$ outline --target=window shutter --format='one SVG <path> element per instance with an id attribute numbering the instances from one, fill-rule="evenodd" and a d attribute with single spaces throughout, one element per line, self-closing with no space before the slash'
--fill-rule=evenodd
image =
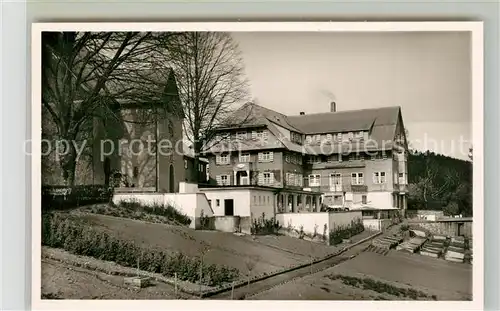
<path id="1" fill-rule="evenodd" d="M 256 139 L 257 137 L 257 132 L 256 131 L 252 131 L 251 135 L 252 139 Z"/>
<path id="2" fill-rule="evenodd" d="M 269 161 L 273 161 L 273 152 L 270 152 L 269 155 Z"/>
<path id="3" fill-rule="evenodd" d="M 373 183 L 377 184 L 378 183 L 377 176 L 377 174 L 379 173 L 375 172 L 373 174 Z"/>
<path id="4" fill-rule="evenodd" d="M 261 185 L 264 183 L 264 178 L 263 173 L 259 173 L 258 176 L 258 184 Z"/>
<path id="5" fill-rule="evenodd" d="M 263 153 L 259 152 L 258 155 L 258 161 L 261 162 L 263 161 Z"/>
<path id="6" fill-rule="evenodd" d="M 274 173 L 271 172 L 270 175 L 270 184 L 273 185 L 274 183 Z"/>
<path id="7" fill-rule="evenodd" d="M 232 163 L 231 162 L 231 157 L 229 153 L 227 156 L 226 164 Z"/>
<path id="8" fill-rule="evenodd" d="M 216 182 L 219 186 L 220 185 L 222 184 L 222 180 L 220 175 L 217 175 L 216 178 Z"/>

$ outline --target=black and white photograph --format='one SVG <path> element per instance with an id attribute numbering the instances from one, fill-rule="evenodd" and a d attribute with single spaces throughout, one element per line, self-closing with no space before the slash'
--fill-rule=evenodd
<path id="1" fill-rule="evenodd" d="M 482 300 L 482 117 L 482 52 L 482 24 L 473 22 L 355 23 L 331 23 L 159 23 L 151 24 L 101 23 L 33 23 L 33 253 L 33 302 L 149 300 L 168 305 L 185 300 L 340 301 L 382 303 L 386 301 L 425 302 L 471 303 Z"/>

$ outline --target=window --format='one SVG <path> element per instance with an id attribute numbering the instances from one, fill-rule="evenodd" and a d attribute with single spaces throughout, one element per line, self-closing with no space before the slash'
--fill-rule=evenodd
<path id="1" fill-rule="evenodd" d="M 312 141 L 312 136 L 308 135 L 307 137 L 306 135 L 306 141 L 307 143 L 311 143 Z"/>
<path id="2" fill-rule="evenodd" d="M 251 136 L 252 139 L 256 139 L 257 137 L 257 132 L 256 131 L 252 131 Z"/>
<path id="3" fill-rule="evenodd" d="M 230 179 L 229 175 L 219 175 L 215 177 L 217 178 L 216 179 L 217 185 L 223 185 L 221 186 L 230 185 Z"/>
<path id="4" fill-rule="evenodd" d="M 184 168 L 187 169 L 188 167 L 188 161 L 186 160 L 184 160 Z"/>
<path id="5" fill-rule="evenodd" d="M 351 176 L 351 184 L 354 185 L 362 185 L 364 184 L 363 173 L 352 173 Z"/>
<path id="6" fill-rule="evenodd" d="M 313 187 L 317 187 L 320 186 L 320 175 L 318 174 L 313 174 L 309 175 L 309 186 Z"/>
<path id="7" fill-rule="evenodd" d="M 248 153 L 241 153 L 239 157 L 239 162 L 250 162 L 250 154 Z"/>
<path id="8" fill-rule="evenodd" d="M 320 142 L 321 140 L 321 135 L 318 134 L 314 136 L 314 140 L 317 142 Z"/>
<path id="9" fill-rule="evenodd" d="M 242 140 L 243 140 L 247 139 L 248 135 L 247 136 L 247 132 L 238 132 L 236 135 L 237 139 Z"/>
<path id="10" fill-rule="evenodd" d="M 216 199 L 216 206 L 219 207 L 220 205 L 220 200 L 218 199 Z"/>
<path id="11" fill-rule="evenodd" d="M 341 177 L 341 173 L 333 173 L 331 174 L 330 175 L 330 185 L 332 186 L 336 186 L 341 185 L 342 181 Z"/>
<path id="12" fill-rule="evenodd" d="M 397 175 L 401 178 L 404 177 L 404 173 L 400 173 Z"/>
<path id="13" fill-rule="evenodd" d="M 286 154 L 285 157 L 285 162 L 290 163 L 292 162 L 291 159 L 292 156 L 290 154 Z"/>
<path id="14" fill-rule="evenodd" d="M 259 130 L 261 131 L 257 131 L 256 135 L 258 139 L 260 139 L 266 141 L 268 137 L 267 132 L 268 131 Z"/>
<path id="15" fill-rule="evenodd" d="M 198 168 L 199 172 L 202 172 L 203 170 L 203 165 L 201 164 L 199 164 Z"/>
<path id="16" fill-rule="evenodd" d="M 257 204 L 257 198 L 254 194 L 253 198 L 254 204 Z"/>
<path id="17" fill-rule="evenodd" d="M 259 194 L 259 205 L 263 204 L 262 203 L 262 198 Z"/>
<path id="18" fill-rule="evenodd" d="M 362 195 L 362 204 L 367 204 L 367 195 Z"/>
<path id="19" fill-rule="evenodd" d="M 259 173 L 258 178 L 258 182 L 259 184 L 270 185 L 274 184 L 274 173 L 270 172 L 265 172 L 263 173 Z"/>
<path id="20" fill-rule="evenodd" d="M 271 197 L 267 196 L 267 203 L 269 206 L 270 202 L 270 198 Z"/>
<path id="21" fill-rule="evenodd" d="M 326 137 L 327 142 L 328 141 L 332 141 L 332 134 L 327 134 Z"/>
<path id="22" fill-rule="evenodd" d="M 226 165 L 230 163 L 230 158 L 229 154 L 221 154 L 216 156 L 216 164 L 222 165 Z"/>
<path id="23" fill-rule="evenodd" d="M 343 133 L 341 134 L 342 136 L 342 141 L 349 141 L 349 134 L 347 133 Z"/>
<path id="24" fill-rule="evenodd" d="M 386 177 L 385 172 L 374 172 L 373 175 L 373 182 L 376 184 L 384 184 L 386 181 Z"/>
<path id="25" fill-rule="evenodd" d="M 273 160 L 273 152 L 266 151 L 268 152 L 262 152 L 258 153 L 258 158 L 259 162 L 272 162 Z"/>
<path id="26" fill-rule="evenodd" d="M 212 200 L 208 200 L 208 203 L 211 208 L 212 206 Z"/>

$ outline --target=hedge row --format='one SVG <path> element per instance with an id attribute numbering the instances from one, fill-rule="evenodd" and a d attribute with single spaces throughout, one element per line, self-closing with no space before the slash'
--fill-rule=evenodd
<path id="1" fill-rule="evenodd" d="M 137 201 L 120 201 L 116 206 L 121 210 L 122 214 L 142 213 L 161 216 L 169 220 L 174 221 L 182 225 L 190 226 L 191 222 L 191 218 L 188 216 L 179 212 L 176 208 L 170 205 L 155 204 L 151 205 L 144 205 Z"/>
<path id="2" fill-rule="evenodd" d="M 364 228 L 363 224 L 361 220 L 356 220 L 358 221 L 351 221 L 351 224 L 347 226 L 339 226 L 335 228 L 336 229 L 330 231 L 329 236 L 330 245 L 336 245 L 342 243 L 343 239 L 348 239 L 354 236 L 363 232 Z"/>
<path id="3" fill-rule="evenodd" d="M 102 185 L 81 185 L 72 187 L 62 186 L 42 186 L 42 210 L 61 210 L 85 205 L 110 202 L 113 194 L 113 189 L 110 187 Z"/>
<path id="4" fill-rule="evenodd" d="M 57 248 L 61 248 L 73 254 L 92 257 L 103 260 L 115 262 L 123 266 L 137 268 L 144 271 L 161 274 L 167 277 L 173 277 L 176 272 L 180 280 L 196 283 L 200 281 L 200 269 L 201 259 L 188 257 L 181 253 L 167 253 L 156 248 L 139 246 L 130 241 L 117 238 L 105 232 L 96 229 L 82 221 L 78 221 L 59 214 L 49 213 L 42 216 L 42 245 Z M 203 273 L 202 284 L 210 286 L 216 286 L 238 279 L 239 273 L 237 269 L 203 263 Z"/>

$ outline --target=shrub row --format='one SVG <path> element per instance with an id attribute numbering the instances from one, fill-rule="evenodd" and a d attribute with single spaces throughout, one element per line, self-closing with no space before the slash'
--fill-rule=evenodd
<path id="1" fill-rule="evenodd" d="M 171 205 L 164 205 L 156 203 L 152 205 L 144 205 L 137 201 L 131 200 L 133 201 L 122 201 L 117 204 L 117 207 L 121 209 L 125 212 L 130 214 L 139 213 L 143 213 L 161 216 L 166 218 L 169 220 L 174 221 L 180 224 L 189 226 L 191 222 L 191 218 L 186 215 L 181 213 Z"/>
<path id="2" fill-rule="evenodd" d="M 378 293 L 385 293 L 399 297 L 408 297 L 416 301 L 419 298 L 431 298 L 434 300 L 438 299 L 435 295 L 429 296 L 425 293 L 411 288 L 402 288 L 398 287 L 385 283 L 373 280 L 369 278 L 360 278 L 348 276 L 340 275 L 331 275 L 327 277 L 333 280 L 340 279 L 343 284 L 367 290 L 372 290 Z"/>
<path id="3" fill-rule="evenodd" d="M 254 235 L 277 234 L 282 227 L 275 217 L 269 218 L 271 219 L 266 219 L 264 213 L 262 213 L 261 217 L 253 219 L 250 230 L 252 235 Z"/>
<path id="4" fill-rule="evenodd" d="M 330 245 L 336 245 L 342 243 L 343 239 L 348 239 L 364 231 L 364 227 L 362 221 L 358 219 L 357 221 L 351 221 L 351 224 L 346 226 L 339 226 L 329 232 L 329 237 Z"/>
<path id="5" fill-rule="evenodd" d="M 42 194 L 42 210 L 59 210 L 72 208 L 80 206 L 99 203 L 110 202 L 113 194 L 113 189 L 107 186 L 101 185 L 81 185 L 72 187 L 62 186 L 42 186 L 41 196 Z"/>
<path id="6" fill-rule="evenodd" d="M 148 247 L 141 247 L 130 241 L 120 239 L 102 231 L 98 230 L 83 222 L 58 214 L 48 213 L 42 216 L 42 244 L 50 247 L 61 248 L 73 254 L 93 257 L 101 260 L 112 261 L 123 266 L 136 268 L 153 273 L 158 273 L 171 278 L 176 272 L 178 279 L 195 283 L 200 281 L 200 268 L 202 263 L 201 258 L 188 257 L 181 253 L 167 253 L 159 249 Z M 240 273 L 237 269 L 203 263 L 202 269 L 203 273 L 202 284 L 210 286 L 216 286 L 235 280 Z"/>

